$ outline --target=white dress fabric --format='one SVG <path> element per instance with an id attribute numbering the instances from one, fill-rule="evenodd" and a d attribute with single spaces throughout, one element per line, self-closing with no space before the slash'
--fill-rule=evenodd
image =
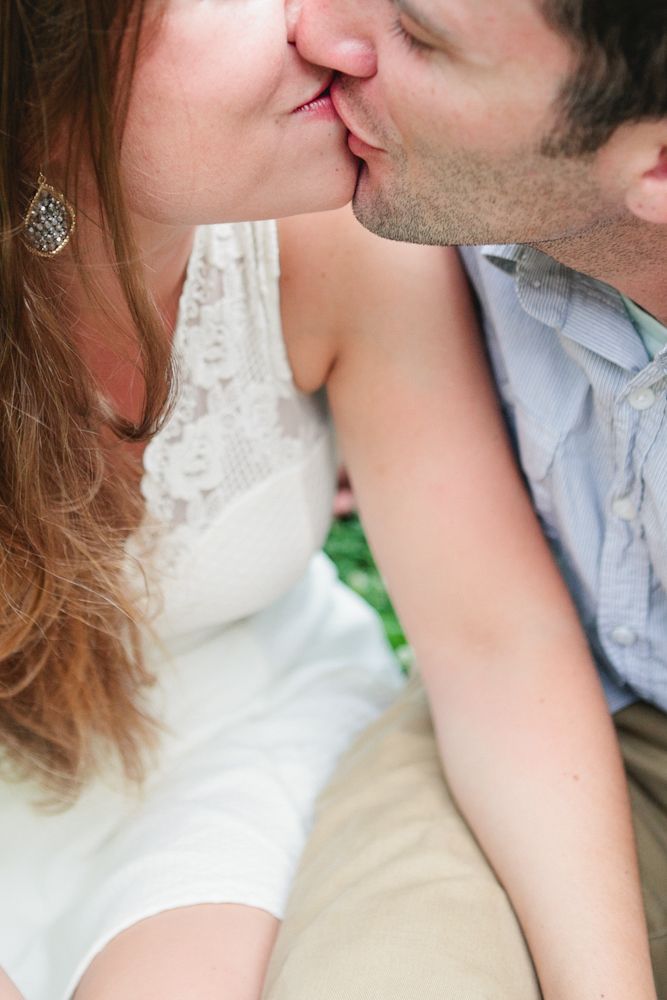
<path id="1" fill-rule="evenodd" d="M 128 582 L 147 598 L 156 634 L 146 640 L 147 655 L 157 677 L 149 704 L 165 728 L 159 754 L 141 791 L 127 789 L 114 769 L 93 782 L 73 807 L 55 814 L 36 809 L 37 790 L 28 783 L 0 785 L 0 963 L 28 1000 L 68 1000 L 92 958 L 120 931 L 165 909 L 202 903 L 231 902 L 257 906 L 281 918 L 292 877 L 310 826 L 316 797 L 348 743 L 393 699 L 402 681 L 371 609 L 338 582 L 332 566 L 318 551 L 328 529 L 335 478 L 332 434 L 323 398 L 303 396 L 295 387 L 285 352 L 280 320 L 277 236 L 274 222 L 204 227 L 198 232 L 181 301 L 173 350 L 180 370 L 178 398 L 169 421 L 144 452 L 146 518 L 128 548 Z"/>

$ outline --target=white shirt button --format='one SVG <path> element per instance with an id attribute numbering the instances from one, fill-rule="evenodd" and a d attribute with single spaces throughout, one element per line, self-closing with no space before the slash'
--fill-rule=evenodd
<path id="1" fill-rule="evenodd" d="M 634 503 L 630 497 L 626 496 L 615 499 L 612 504 L 612 511 L 615 516 L 624 520 L 630 521 L 636 518 L 637 514 L 637 510 Z"/>
<path id="2" fill-rule="evenodd" d="M 635 390 L 629 394 L 628 399 L 629 405 L 636 410 L 641 411 L 651 408 L 655 403 L 657 398 L 655 392 L 649 388 L 641 388 Z"/>
<path id="3" fill-rule="evenodd" d="M 611 633 L 612 640 L 619 646 L 628 647 L 634 645 L 637 640 L 637 635 L 635 631 L 625 626 L 617 626 Z"/>

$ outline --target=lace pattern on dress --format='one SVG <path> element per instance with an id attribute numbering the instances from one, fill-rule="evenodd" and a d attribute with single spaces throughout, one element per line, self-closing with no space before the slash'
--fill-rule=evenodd
<path id="1" fill-rule="evenodd" d="M 193 538 L 219 517 L 230 504 L 288 466 L 300 462 L 329 430 L 323 399 L 302 394 L 295 386 L 283 342 L 280 312 L 277 228 L 275 223 L 250 223 L 204 227 L 197 234 L 182 295 L 174 338 L 174 352 L 178 373 L 178 396 L 170 419 L 145 449 L 142 492 L 146 502 L 146 519 L 142 533 L 146 542 L 159 541 L 157 553 L 161 570 L 174 563 Z"/>

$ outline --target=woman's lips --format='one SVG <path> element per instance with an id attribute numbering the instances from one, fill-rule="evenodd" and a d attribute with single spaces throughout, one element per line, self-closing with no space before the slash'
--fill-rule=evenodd
<path id="1" fill-rule="evenodd" d="M 329 90 L 327 89 L 314 98 L 296 108 L 293 113 L 311 113 L 326 110 L 330 110 L 335 113 Z"/>
<path id="2" fill-rule="evenodd" d="M 331 74 L 326 81 L 320 83 L 318 90 L 308 99 L 294 109 L 293 113 L 308 112 L 317 109 L 322 106 L 322 102 L 330 102 L 330 89 L 333 77 Z"/>

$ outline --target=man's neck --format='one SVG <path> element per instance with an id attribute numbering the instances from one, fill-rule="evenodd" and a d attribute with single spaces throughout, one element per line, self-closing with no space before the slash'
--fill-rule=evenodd
<path id="1" fill-rule="evenodd" d="M 647 226 L 630 220 L 618 222 L 601 230 L 592 230 L 576 236 L 533 244 L 536 248 L 567 266 L 610 285 L 635 302 L 661 322 L 667 326 L 667 227 Z"/>

